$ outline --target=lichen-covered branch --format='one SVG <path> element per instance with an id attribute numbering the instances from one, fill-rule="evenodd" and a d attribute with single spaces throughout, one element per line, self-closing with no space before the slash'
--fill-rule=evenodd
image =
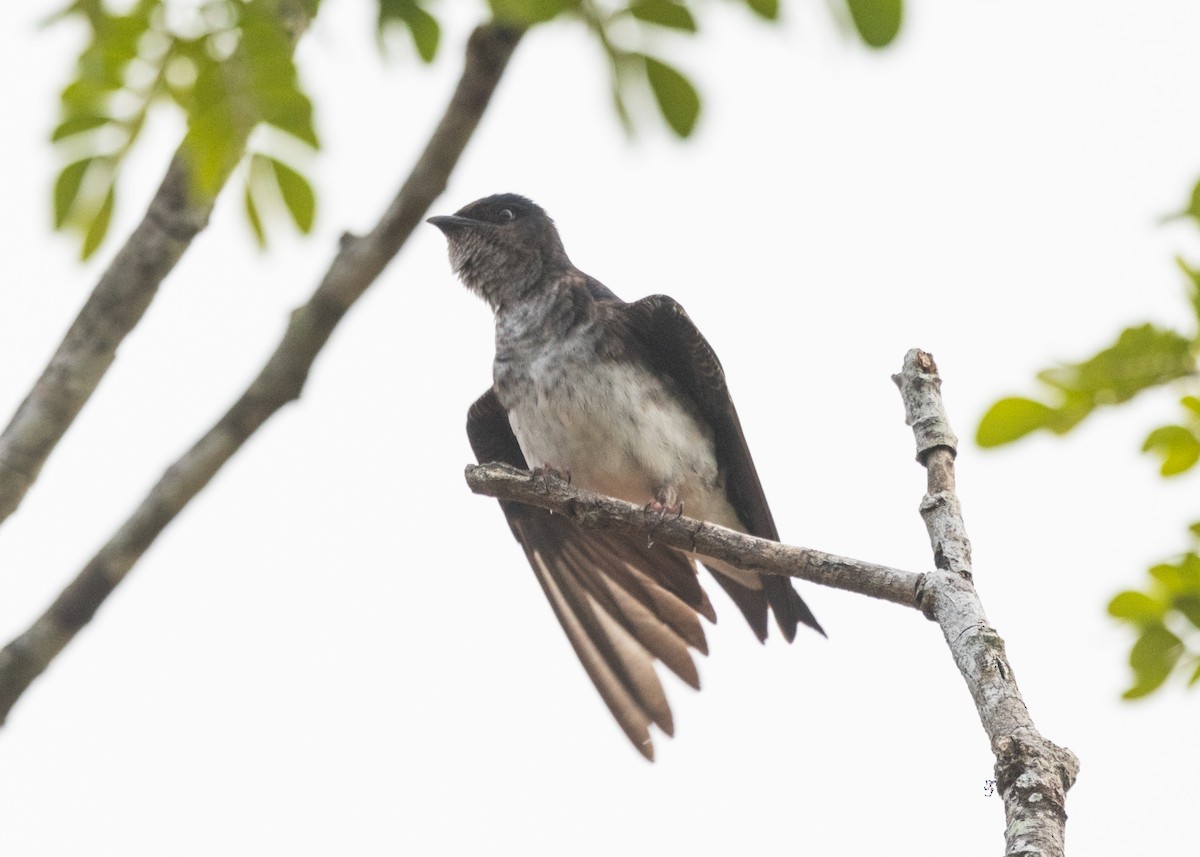
<path id="1" fill-rule="evenodd" d="M 741 569 L 798 578 L 915 608 L 920 584 L 921 574 L 770 541 L 687 517 L 649 515 L 642 506 L 577 488 L 559 479 L 534 479 L 530 473 L 505 464 L 491 463 L 466 466 L 466 482 L 475 493 L 540 507 L 567 517 L 584 529 L 608 529 L 640 535 L 659 543 L 726 562 Z"/>
<path id="2" fill-rule="evenodd" d="M 216 197 L 195 192 L 187 157 L 182 146 L 176 153 L 143 218 L 110 263 L 35 384 L 0 435 L 0 523 L 10 516 L 18 507 L 51 453 L 74 421 L 114 361 L 119 346 L 144 315 L 160 285 L 208 222 Z M 311 22 L 305 3 L 284 3 L 278 11 L 294 45 Z"/>
<path id="3" fill-rule="evenodd" d="M 1037 730 L 1023 700 L 1006 657 L 1003 640 L 989 624 L 972 582 L 971 553 L 954 484 L 954 460 L 958 444 L 945 416 L 936 365 L 929 354 L 914 349 L 906 355 L 902 372 L 894 377 L 905 404 L 906 422 L 914 428 L 918 461 L 928 469 L 928 490 L 920 507 L 931 541 L 937 570 L 924 575 L 917 600 L 924 613 L 938 623 L 972 695 L 996 758 L 996 781 L 1006 810 L 1006 854 L 1010 857 L 1060 857 L 1064 854 L 1065 796 L 1078 773 L 1078 761 L 1072 752 L 1045 739 Z"/>
<path id="4" fill-rule="evenodd" d="M 383 270 L 445 187 L 450 174 L 473 133 L 519 39 L 521 31 L 497 24 L 478 27 L 468 42 L 464 72 L 443 117 L 405 183 L 375 228 L 365 236 L 346 236 L 327 273 L 308 302 L 294 311 L 283 339 L 251 385 L 220 420 L 165 473 L 136 510 L 33 625 L 0 651 L 0 724 L 25 689 L 88 621 L 154 540 L 257 429 L 282 406 L 299 397 L 311 365 L 342 316 Z"/>

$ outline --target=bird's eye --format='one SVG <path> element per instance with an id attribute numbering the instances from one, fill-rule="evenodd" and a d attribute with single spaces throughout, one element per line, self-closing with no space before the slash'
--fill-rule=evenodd
<path id="1" fill-rule="evenodd" d="M 498 211 L 497 215 L 500 220 L 505 222 L 513 220 L 515 216 L 512 210 L 507 208 L 503 208 Z"/>

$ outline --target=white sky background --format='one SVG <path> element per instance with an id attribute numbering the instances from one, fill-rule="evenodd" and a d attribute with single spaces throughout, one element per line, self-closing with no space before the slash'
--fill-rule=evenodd
<path id="1" fill-rule="evenodd" d="M 1200 255 L 1192 228 L 1157 221 L 1183 205 L 1200 169 L 1200 113 L 1195 108 L 1200 4 L 914 2 L 898 46 L 874 55 L 839 33 L 821 4 L 790 4 L 784 27 L 762 26 L 735 4 L 712 4 L 698 40 L 663 37 L 660 48 L 699 82 L 706 106 L 695 140 L 677 144 L 648 112 L 637 140 L 626 141 L 610 108 L 601 56 L 580 28 L 555 24 L 526 39 L 436 213 L 507 189 L 533 196 L 555 216 L 573 261 L 628 299 L 663 291 L 681 301 L 720 354 L 784 540 L 919 571 L 932 563 L 917 506 L 925 484 L 890 376 L 914 345 L 937 356 L 952 423 L 963 441 L 958 474 L 980 591 L 1040 729 L 1081 756 L 1082 776 L 1069 797 L 1068 845 L 1075 854 L 1182 854 L 1194 835 L 1197 700 L 1174 686 L 1142 705 L 1121 704 L 1129 636 L 1104 616 L 1107 598 L 1184 545 L 1184 525 L 1197 517 L 1194 479 L 1164 485 L 1137 449 L 1149 428 L 1176 416 L 1170 398 L 1160 394 L 1093 421 L 1066 442 L 1041 438 L 985 455 L 970 443 L 980 414 L 1000 394 L 1031 391 L 1035 369 L 1090 353 L 1128 322 L 1190 325 L 1174 254 Z M 983 793 L 993 761 L 967 692 L 934 625 L 912 611 L 802 584 L 830 637 L 758 645 L 720 592 L 699 694 L 669 680 L 678 737 L 659 738 L 653 767 L 629 748 L 579 666 L 495 504 L 466 490 L 465 408 L 490 382 L 491 314 L 451 278 L 440 233 L 423 227 L 338 330 L 298 403 L 275 418 L 162 537 L 92 623 L 26 695 L 0 734 L 0 854 L 18 856 L 82 854 L 453 854 L 1000 853 L 1003 806 Z M 321 198 L 316 234 L 301 241 L 277 226 L 269 254 L 255 251 L 235 193 L 220 204 L 17 514 L 0 531 L 0 637 L 17 634 L 94 553 L 159 475 L 238 395 L 329 263 L 341 231 L 368 229 L 407 172 L 457 77 L 470 18 L 451 19 L 436 67 L 379 60 L 370 39 L 371 2 L 330 2 L 298 54 L 326 146 L 313 169 Z M 50 233 L 49 195 L 56 162 L 46 141 L 79 34 L 32 27 L 44 10 L 18 5 L 0 34 L 7 116 L 0 180 L 4 256 L 0 319 L 0 412 L 14 410 L 150 196 L 179 137 L 177 119 L 157 121 L 124 190 L 111 239 L 94 262 L 79 266 L 74 243 Z"/>

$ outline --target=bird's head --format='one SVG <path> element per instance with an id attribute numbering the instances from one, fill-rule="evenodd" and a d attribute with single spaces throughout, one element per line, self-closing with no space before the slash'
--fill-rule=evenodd
<path id="1" fill-rule="evenodd" d="M 482 198 L 467 205 L 452 215 L 431 217 L 426 221 L 438 227 L 447 238 L 451 266 L 467 288 L 483 297 L 494 308 L 527 295 L 543 278 L 543 274 L 556 268 L 570 265 L 553 222 L 540 206 L 517 194 L 505 193 Z"/>

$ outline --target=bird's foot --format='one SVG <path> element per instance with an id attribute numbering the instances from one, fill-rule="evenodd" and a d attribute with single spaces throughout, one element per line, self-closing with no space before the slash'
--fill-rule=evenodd
<path id="1" fill-rule="evenodd" d="M 531 474 L 532 481 L 537 482 L 541 482 L 544 493 L 549 493 L 549 487 L 552 480 L 562 481 L 569 485 L 571 484 L 571 473 L 569 468 L 560 469 L 548 464 L 544 464 L 532 469 Z"/>
<path id="2" fill-rule="evenodd" d="M 684 504 L 682 500 L 673 503 L 669 502 L 671 497 L 660 495 L 645 505 L 644 512 L 652 520 L 647 533 L 647 548 L 651 547 L 653 543 L 653 533 L 670 514 L 673 520 L 683 516 Z"/>

